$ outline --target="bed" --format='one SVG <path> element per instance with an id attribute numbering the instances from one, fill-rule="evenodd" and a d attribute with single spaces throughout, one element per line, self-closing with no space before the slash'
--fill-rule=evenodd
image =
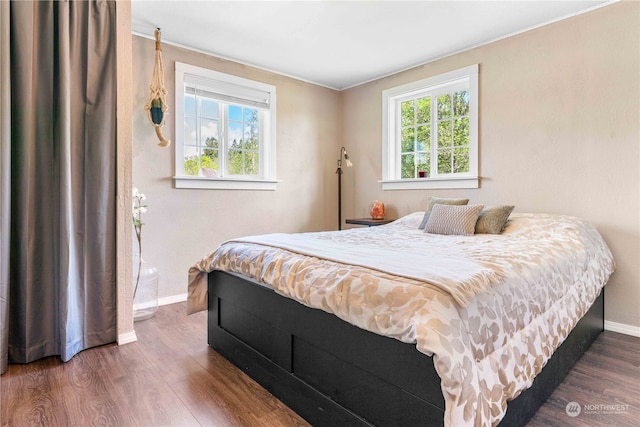
<path id="1" fill-rule="evenodd" d="M 384 226 L 329 232 L 253 236 L 226 242 L 189 269 L 188 311 L 209 310 L 209 344 L 314 425 L 449 425 L 524 425 L 603 329 L 603 288 L 615 267 L 611 253 L 594 227 L 581 219 L 562 215 L 513 214 L 500 234 L 444 235 L 418 229 L 425 212 L 416 212 Z"/>

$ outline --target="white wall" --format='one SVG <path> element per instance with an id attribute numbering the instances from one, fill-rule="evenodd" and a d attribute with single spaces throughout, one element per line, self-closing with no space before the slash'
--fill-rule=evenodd
<path id="1" fill-rule="evenodd" d="M 607 321 L 640 327 L 640 64 L 640 2 L 621 2 L 400 73 L 343 92 L 343 141 L 358 164 L 354 169 L 353 186 L 358 191 L 348 194 L 347 215 L 366 216 L 369 203 L 375 199 L 384 201 L 391 215 L 397 216 L 424 209 L 429 195 L 470 197 L 471 202 L 515 204 L 517 212 L 548 212 L 580 216 L 594 223 L 612 249 L 618 267 L 606 288 L 605 301 L 605 317 Z M 480 115 L 479 130 L 481 188 L 476 190 L 404 191 L 382 191 L 378 181 L 381 177 L 381 92 L 386 89 L 475 63 L 479 64 Z"/>

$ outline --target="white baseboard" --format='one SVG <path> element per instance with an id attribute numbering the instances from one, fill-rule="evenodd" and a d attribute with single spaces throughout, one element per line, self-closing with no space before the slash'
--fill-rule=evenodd
<path id="1" fill-rule="evenodd" d="M 181 302 L 187 301 L 187 293 L 166 297 L 158 299 L 158 306 L 161 306 Z M 117 344 L 122 345 L 137 341 L 137 337 L 135 331 L 124 333 L 117 336 Z M 146 307 L 139 306 L 134 308 L 144 308 Z"/>
<path id="2" fill-rule="evenodd" d="M 189 294 L 185 293 L 183 294 L 175 295 L 158 299 L 158 305 L 160 306 L 172 304 L 186 301 L 188 295 Z"/>
<path id="3" fill-rule="evenodd" d="M 640 337 L 640 327 L 636 326 L 629 325 L 605 320 L 604 325 L 605 330 L 624 334 L 636 337 Z"/>
<path id="4" fill-rule="evenodd" d="M 117 343 L 118 345 L 122 345 L 137 341 L 137 337 L 135 331 L 130 331 L 132 332 L 129 332 L 118 335 L 117 339 Z"/>

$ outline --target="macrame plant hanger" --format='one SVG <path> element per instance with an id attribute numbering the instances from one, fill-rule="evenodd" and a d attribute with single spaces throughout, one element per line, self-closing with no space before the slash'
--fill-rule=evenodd
<path id="1" fill-rule="evenodd" d="M 152 79 L 150 87 L 150 98 L 148 102 L 145 106 L 149 119 L 154 127 L 157 135 L 160 141 L 158 145 L 162 147 L 169 146 L 171 142 L 163 137 L 161 128 L 164 124 L 165 114 L 168 108 L 166 99 L 167 91 L 164 86 L 164 75 L 162 58 L 161 35 L 160 29 L 155 29 L 155 62 Z"/>

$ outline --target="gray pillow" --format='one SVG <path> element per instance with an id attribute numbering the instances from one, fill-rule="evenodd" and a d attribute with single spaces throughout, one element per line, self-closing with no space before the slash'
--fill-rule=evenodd
<path id="1" fill-rule="evenodd" d="M 420 229 L 424 229 L 426 224 L 428 220 L 434 205 L 438 204 L 449 205 L 468 205 L 469 199 L 440 198 L 431 196 L 428 201 L 427 209 L 421 222 L 418 228 Z"/>
<path id="2" fill-rule="evenodd" d="M 464 235 L 469 236 L 474 234 L 476 224 L 479 215 L 483 208 L 483 205 L 448 205 L 436 204 L 433 208 L 430 216 L 425 228 L 425 233 L 449 235 Z"/>
<path id="3" fill-rule="evenodd" d="M 475 234 L 500 234 L 502 231 L 510 215 L 514 208 L 512 205 L 501 205 L 499 206 L 489 206 L 484 208 L 480 214 L 477 222 L 475 226 Z"/>

